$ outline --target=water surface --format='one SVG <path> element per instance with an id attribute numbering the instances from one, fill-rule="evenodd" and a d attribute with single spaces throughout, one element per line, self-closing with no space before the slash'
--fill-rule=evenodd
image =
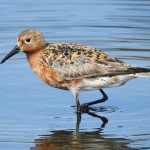
<path id="1" fill-rule="evenodd" d="M 86 149 L 90 150 L 95 149 L 110 149 L 115 150 L 130 149 L 150 149 L 150 78 L 140 78 L 129 82 L 123 86 L 104 90 L 110 96 L 108 101 L 95 107 L 100 111 L 96 113 L 107 118 L 109 122 L 105 127 L 101 128 L 102 123 L 99 119 L 83 113 L 80 128 L 78 124 L 74 107 L 69 107 L 75 104 L 72 93 L 52 88 L 46 85 L 36 77 L 31 70 L 25 58 L 25 54 L 19 54 L 0 66 L 0 149 L 5 150 L 43 150 L 74 149 L 79 150 Z M 17 35 L 23 30 L 29 28 L 35 28 L 41 31 L 44 35 L 47 41 L 52 42 L 67 42 L 87 44 L 104 50 L 105 52 L 133 65 L 144 67 L 150 67 L 150 1 L 146 0 L 128 0 L 124 1 L 120 0 L 95 0 L 91 1 L 83 0 L 78 0 L 74 1 L 66 0 L 61 1 L 55 0 L 38 0 L 36 3 L 28 0 L 13 0 L 15 1 L 2 0 L 0 3 L 0 59 L 4 57 L 15 45 Z M 81 93 L 80 98 L 82 103 L 98 98 L 102 95 L 97 91 Z"/>

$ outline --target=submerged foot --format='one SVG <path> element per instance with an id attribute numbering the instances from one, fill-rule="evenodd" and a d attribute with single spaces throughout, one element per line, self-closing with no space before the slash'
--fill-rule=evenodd
<path id="1" fill-rule="evenodd" d="M 91 107 L 87 104 L 85 103 L 86 104 L 81 104 L 78 109 L 78 112 L 83 113 L 88 113 L 89 111 L 93 111 L 97 110 Z"/>
<path id="2" fill-rule="evenodd" d="M 80 104 L 79 111 L 81 113 L 87 113 L 89 110 L 90 109 L 88 105 L 86 104 L 82 104 L 81 106 Z"/>
<path id="3" fill-rule="evenodd" d="M 101 126 L 102 128 L 106 126 L 105 125 L 108 123 L 108 119 L 107 118 L 96 114 L 97 113 L 93 112 L 97 110 L 91 107 L 87 104 L 85 104 L 87 103 L 83 104 L 78 107 L 77 108 L 77 114 L 81 114 L 85 113 L 91 116 L 98 118 L 102 121 L 102 125 Z"/>

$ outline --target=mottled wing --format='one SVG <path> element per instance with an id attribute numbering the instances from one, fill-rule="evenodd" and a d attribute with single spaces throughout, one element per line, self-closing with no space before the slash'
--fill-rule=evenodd
<path id="1" fill-rule="evenodd" d="M 115 58 L 111 57 L 99 50 L 88 46 L 83 45 L 67 44 L 49 44 L 47 47 L 48 64 L 50 69 L 52 69 L 57 72 L 57 75 L 61 78 L 66 79 L 68 80 L 81 78 L 86 77 L 110 76 L 118 74 L 123 74 L 124 72 L 128 72 L 128 71 L 131 66 L 126 65 L 125 63 Z"/>

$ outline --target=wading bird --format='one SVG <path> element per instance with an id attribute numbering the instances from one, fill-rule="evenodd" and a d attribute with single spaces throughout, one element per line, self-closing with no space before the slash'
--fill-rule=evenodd
<path id="1" fill-rule="evenodd" d="M 1 64 L 5 62 L 6 60 L 19 52 L 24 52 L 26 55 L 29 63 L 32 69 L 37 75 L 39 78 L 49 85 L 53 87 L 66 90 L 70 90 L 73 94 L 76 101 L 77 108 L 77 112 L 85 111 L 87 109 L 92 105 L 106 101 L 108 98 L 103 89 L 104 88 L 118 86 L 122 85 L 131 79 L 138 77 L 150 77 L 150 69 L 146 68 L 135 67 L 131 65 L 129 65 L 122 61 L 116 58 L 110 56 L 103 52 L 98 49 L 88 46 L 79 44 L 63 43 L 46 43 L 46 42 L 42 34 L 38 31 L 34 29 L 29 29 L 20 33 L 17 39 L 17 44 L 13 50 L 1 61 Z M 99 90 L 102 94 L 102 99 L 90 102 L 80 105 L 79 98 L 79 91 L 85 91 L 88 90 Z"/>

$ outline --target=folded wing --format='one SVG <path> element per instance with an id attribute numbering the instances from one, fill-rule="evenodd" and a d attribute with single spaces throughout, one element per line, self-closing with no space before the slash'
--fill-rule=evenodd
<path id="1" fill-rule="evenodd" d="M 58 77 L 61 78 L 69 80 L 82 78 L 86 77 L 88 78 L 97 77 L 110 76 L 122 74 L 126 74 L 135 73 L 134 71 L 134 67 L 127 64 L 115 58 L 108 55 L 97 49 L 87 46 L 83 45 L 69 44 L 49 44 L 47 48 L 49 52 L 48 59 L 48 65 L 50 69 L 52 69 L 57 72 Z"/>

